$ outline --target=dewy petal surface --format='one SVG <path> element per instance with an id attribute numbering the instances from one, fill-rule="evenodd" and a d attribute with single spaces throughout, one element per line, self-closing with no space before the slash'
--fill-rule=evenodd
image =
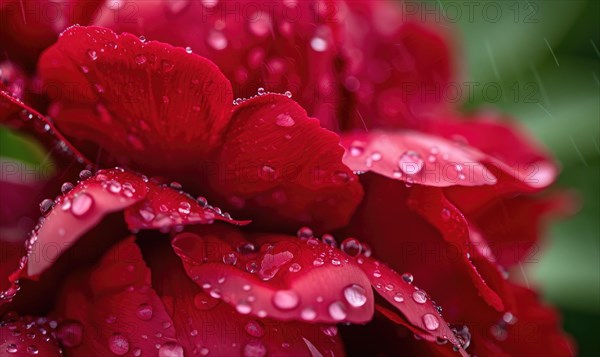
<path id="1" fill-rule="evenodd" d="M 387 131 L 379 129 L 367 133 L 361 132 L 346 134 L 342 135 L 342 144 L 346 150 L 344 156 L 344 163 L 354 170 L 362 172 L 372 171 L 389 178 L 404 181 L 409 184 L 420 184 L 439 187 L 458 186 L 471 186 L 492 185 L 496 183 L 496 177 L 480 162 L 486 157 L 480 151 L 471 148 L 460 146 L 446 139 L 419 132 L 409 131 Z"/>
<path id="2" fill-rule="evenodd" d="M 362 197 L 362 189 L 356 176 L 342 162 L 343 149 L 339 144 L 339 136 L 320 127 L 318 120 L 309 117 L 299 105 L 285 96 L 277 95 L 264 95 L 245 101 L 234 109 L 232 119 L 224 137 L 223 147 L 218 160 L 223 166 L 220 175 L 212 175 L 211 183 L 217 193 L 230 203 L 232 209 L 244 212 L 244 208 L 255 214 L 261 214 L 262 222 L 269 222 L 268 226 L 286 229 L 291 226 L 308 225 L 316 229 L 329 229 L 342 226 L 346 223 Z M 276 220 L 266 217 L 279 216 Z M 256 207 L 261 207 L 260 211 L 256 212 Z"/>
<path id="3" fill-rule="evenodd" d="M 199 158 L 205 157 L 220 139 L 224 128 L 228 122 L 232 99 L 232 93 L 230 83 L 213 63 L 199 56 L 160 42 L 144 42 L 132 35 L 126 34 L 118 35 L 104 28 L 74 26 L 65 31 L 56 43 L 45 52 L 39 62 L 39 71 L 44 83 L 44 87 L 53 101 L 50 111 L 58 126 L 66 135 L 96 144 L 111 155 L 117 162 L 135 164 L 137 169 L 153 174 L 169 168 L 181 170 L 197 164 Z"/>
<path id="4" fill-rule="evenodd" d="M 369 281 L 355 262 L 350 261 L 344 253 L 314 238 L 303 241 L 296 238 L 286 236 L 261 234 L 246 236 L 237 230 L 222 226 L 213 226 L 197 234 L 186 232 L 175 237 L 173 245 L 177 254 L 182 258 L 188 276 L 212 296 L 222 299 L 243 313 L 263 318 L 267 317 L 276 319 L 328 323 L 348 322 L 365 323 L 371 319 L 373 312 L 373 296 Z"/>
<path id="5" fill-rule="evenodd" d="M 61 320 L 58 329 L 58 336 L 69 355 L 76 356 L 105 355 L 155 355 L 162 346 L 176 345 L 176 334 L 174 325 L 162 301 L 151 286 L 151 274 L 143 259 L 134 237 L 130 237 L 114 246 L 107 252 L 99 263 L 91 269 L 80 271 L 70 276 L 62 289 L 60 298 L 53 314 Z"/>

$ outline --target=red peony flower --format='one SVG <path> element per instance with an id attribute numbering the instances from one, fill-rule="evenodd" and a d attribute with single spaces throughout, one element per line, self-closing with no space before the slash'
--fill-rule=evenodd
<path id="1" fill-rule="evenodd" d="M 256 16 L 238 17 L 250 2 L 171 3 L 165 20 L 163 2 L 137 2 L 142 13 L 131 29 L 110 21 L 110 12 L 99 12 L 94 22 L 184 46 L 193 46 L 193 51 L 97 27 L 70 27 L 41 57 L 37 67 L 50 103 L 47 118 L 14 97 L 8 78 L 1 93 L 0 120 L 38 133 L 50 149 L 57 146 L 78 161 L 59 159 L 59 182 L 73 176 L 73 167 L 88 165 L 75 185 L 64 183 L 59 197 L 41 202 L 43 217 L 26 242 L 26 251 L 2 238 L 2 274 L 11 278 L 2 285 L 0 348 L 14 354 L 121 355 L 361 355 L 368 354 L 449 355 L 573 355 L 572 342 L 560 332 L 554 311 L 540 305 L 535 293 L 506 279 L 506 270 L 519 263 L 537 242 L 540 219 L 568 207 L 567 197 L 538 195 L 555 180 L 556 166 L 542 149 L 491 114 L 479 113 L 463 119 L 443 98 L 422 96 L 422 92 L 451 82 L 453 65 L 446 41 L 430 28 L 409 19 L 386 2 L 279 3 L 304 15 L 291 23 L 284 13 L 251 8 Z M 217 203 L 232 215 L 207 203 Z M 288 89 L 302 106 L 289 98 Z"/>

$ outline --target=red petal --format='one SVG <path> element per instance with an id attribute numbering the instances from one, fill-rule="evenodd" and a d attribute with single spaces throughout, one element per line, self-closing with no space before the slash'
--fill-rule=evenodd
<path id="1" fill-rule="evenodd" d="M 76 0 L 70 1 L 36 0 L 3 0 L 0 4 L 2 12 L 2 20 L 0 24 L 0 36 L 3 40 L 2 47 L 3 56 L 21 62 L 29 67 L 34 66 L 41 51 L 55 41 L 59 33 L 67 27 L 74 23 L 85 24 L 89 22 L 96 9 L 100 4 L 102 0 Z"/>
<path id="2" fill-rule="evenodd" d="M 76 356 L 105 355 L 153 355 L 157 354 L 157 345 L 169 347 L 176 344 L 176 334 L 174 325 L 163 304 L 151 286 L 150 270 L 146 266 L 139 250 L 132 237 L 119 243 L 111 249 L 93 269 L 71 275 L 62 291 L 62 295 L 53 314 L 60 318 L 58 336 L 69 355 Z"/>
<path id="3" fill-rule="evenodd" d="M 204 223 L 212 223 L 215 219 L 240 224 L 248 223 L 244 221 L 234 221 L 228 216 L 218 213 L 217 209 L 210 206 L 203 207 L 197 202 L 182 192 L 162 186 L 143 176 L 120 169 L 98 171 L 95 176 L 83 180 L 73 189 L 53 202 L 49 201 L 41 203 L 48 206 L 49 212 L 32 235 L 28 242 L 27 277 L 36 277 L 50 266 L 83 235 L 99 223 L 103 217 L 112 212 L 125 210 L 125 218 L 131 230 L 154 228 L 167 230 L 180 225 Z M 10 279 L 18 279 L 22 271 L 16 271 Z"/>
<path id="4" fill-rule="evenodd" d="M 471 212 L 469 214 L 493 250 L 499 263 L 508 268 L 533 256 L 538 253 L 538 244 L 543 234 L 545 220 L 551 216 L 564 215 L 575 213 L 577 205 L 573 196 L 568 193 L 556 193 L 544 197 L 526 196 L 521 196 L 513 198 L 506 198 L 494 200 L 488 207 Z"/>
<path id="5" fill-rule="evenodd" d="M 220 139 L 229 118 L 232 99 L 230 84 L 213 63 L 195 54 L 188 54 L 184 49 L 157 42 L 144 42 L 132 35 L 127 34 L 117 35 L 109 30 L 100 28 L 75 26 L 64 32 L 56 44 L 47 50 L 40 59 L 39 70 L 49 94 L 55 102 L 51 112 L 59 127 L 69 136 L 97 144 L 120 162 L 134 162 L 139 169 L 156 175 L 168 168 L 184 169 L 197 166 L 199 159 L 206 155 Z"/>
<path id="6" fill-rule="evenodd" d="M 373 312 L 373 297 L 368 280 L 355 263 L 351 262 L 345 254 L 315 239 L 304 241 L 284 236 L 272 236 L 262 235 L 245 238 L 240 232 L 221 226 L 215 226 L 203 230 L 201 236 L 190 233 L 182 233 L 173 240 L 173 245 L 177 254 L 182 258 L 188 275 L 209 293 L 235 306 L 240 313 L 251 314 L 263 318 L 267 316 L 280 320 L 293 320 L 330 323 L 345 321 L 363 323 L 371 319 Z M 255 242 L 260 249 L 256 253 L 244 254 L 236 252 L 236 248 L 243 244 Z"/>
<path id="7" fill-rule="evenodd" d="M 357 258 L 363 261 L 361 267 L 370 279 L 372 285 L 380 295 L 401 312 L 411 325 L 418 327 L 422 331 L 418 334 L 429 341 L 435 341 L 436 339 L 447 340 L 453 345 L 460 348 L 461 354 L 466 355 L 454 333 L 443 319 L 441 315 L 437 310 L 435 305 L 426 292 L 403 280 L 403 278 L 391 269 L 375 260 L 368 258 Z"/>
<path id="8" fill-rule="evenodd" d="M 261 207 L 263 221 L 280 228 L 305 225 L 320 229 L 328 229 L 345 225 L 362 196 L 362 189 L 355 175 L 340 161 L 344 151 L 339 145 L 339 136 L 321 128 L 317 120 L 307 117 L 306 112 L 292 100 L 280 95 L 265 95 L 247 101 L 236 107 L 231 124 L 225 136 L 227 144 L 223 146 L 219 159 L 225 166 L 220 175 L 211 177 L 213 188 L 225 199 L 230 201 L 232 207 L 240 209 L 247 205 L 249 211 L 256 215 L 256 206 Z"/>
<path id="9" fill-rule="evenodd" d="M 444 239 L 461 252 L 459 258 L 466 267 L 468 272 L 480 295 L 485 301 L 499 311 L 505 310 L 505 306 L 503 297 L 507 298 L 507 294 L 504 290 L 505 283 L 492 251 L 486 241 L 470 227 L 462 212 L 449 202 L 440 188 L 416 187 L 410 191 L 409 207 L 418 212 L 434 226 L 438 229 Z M 504 293 L 501 298 L 500 293 Z M 481 273 L 478 268 L 482 269 Z"/>
<path id="10" fill-rule="evenodd" d="M 204 354 L 219 356 L 247 355 L 258 356 L 264 355 L 275 356 L 287 355 L 298 356 L 343 356 L 343 345 L 336 333 L 338 329 L 319 324 L 288 321 L 284 322 L 271 319 L 264 319 L 238 313 L 232 306 L 210 296 L 186 276 L 179 259 L 175 255 L 163 253 L 168 247 L 154 245 L 144 251 L 153 272 L 153 281 L 158 294 L 172 307 L 169 311 L 177 331 L 177 336 L 185 351 L 185 355 Z"/>
<path id="11" fill-rule="evenodd" d="M 458 188 L 448 191 L 448 196 L 464 210 L 476 210 L 489 203 L 493 199 L 503 195 L 524 192 L 538 192 L 552 184 L 558 173 L 556 164 L 548 153 L 534 140 L 525 134 L 523 130 L 514 123 L 507 120 L 502 122 L 490 114 L 486 116 L 478 114 L 464 120 L 450 119 L 445 121 L 427 122 L 425 130 L 449 139 L 454 139 L 484 152 L 487 156 L 484 162 L 497 178 L 497 183 L 491 190 L 487 188 L 476 188 L 466 191 Z"/>
<path id="12" fill-rule="evenodd" d="M 107 27 L 119 32 L 125 31 L 182 47 L 190 47 L 194 52 L 215 62 L 232 83 L 236 97 L 251 97 L 261 87 L 269 91 L 281 93 L 289 90 L 298 102 L 313 116 L 319 118 L 324 126 L 331 129 L 338 129 L 339 79 L 336 73 L 337 49 L 333 42 L 334 33 L 341 24 L 337 17 L 340 7 L 337 1 L 301 1 L 292 3 L 287 1 L 257 2 L 243 0 L 239 1 L 191 2 L 166 4 L 154 1 L 130 1 L 131 6 L 136 8 L 135 22 L 120 21 L 123 10 L 104 8 L 95 24 Z"/>
<path id="13" fill-rule="evenodd" d="M 342 139 L 342 144 L 345 148 L 344 163 L 354 170 L 363 172 L 372 171 L 387 177 L 412 183 L 441 187 L 457 185 L 464 186 L 491 185 L 496 184 L 496 177 L 480 162 L 486 156 L 474 149 L 458 145 L 442 138 L 411 131 L 394 132 L 378 131 L 372 131 L 368 133 L 356 133 L 344 135 Z"/>
<path id="14" fill-rule="evenodd" d="M 28 357 L 35 355 L 51 357 L 54 356 L 59 357 L 63 355 L 61 349 L 54 336 L 54 325 L 48 322 L 47 318 L 19 317 L 13 314 L 9 314 L 0 321 L 0 350 L 3 356 Z"/>
<path id="15" fill-rule="evenodd" d="M 422 18 L 411 20 L 411 14 L 418 6 L 385 1 L 368 2 L 348 1 L 348 16 L 343 21 L 348 24 L 342 42 L 342 49 L 348 61 L 344 75 L 346 90 L 355 96 L 357 103 L 356 107 L 342 108 L 347 110 L 344 116 L 352 118 L 347 129 L 353 128 L 400 127 L 415 127 L 421 117 L 436 115 L 447 107 L 449 98 L 444 91 L 452 81 L 453 62 L 448 41 L 441 36 L 441 31 L 437 32 L 424 23 Z M 444 32 L 448 32 L 445 26 Z"/>
<path id="16" fill-rule="evenodd" d="M 515 312 L 516 322 L 515 326 L 504 326 L 507 330 L 507 337 L 504 343 L 498 342 L 506 352 L 512 355 L 517 355 L 530 356 L 534 355 L 555 356 L 575 356 L 576 354 L 574 341 L 561 330 L 559 325 L 560 323 L 557 312 L 553 309 L 542 304 L 539 299 L 538 294 L 529 289 L 512 284 L 512 291 L 518 304 L 516 314 Z"/>
<path id="17" fill-rule="evenodd" d="M 228 213 L 222 213 L 220 209 L 198 201 L 182 191 L 178 191 L 163 185 L 159 186 L 151 183 L 148 184 L 149 189 L 146 198 L 141 202 L 125 209 L 125 218 L 129 227 L 133 231 L 144 229 L 159 229 L 168 231 L 175 226 L 180 226 L 192 224 L 210 224 L 217 220 L 224 221 L 238 225 L 246 225 L 251 221 L 241 221 L 233 220 Z"/>
<path id="18" fill-rule="evenodd" d="M 73 189 L 65 195 L 58 198 L 38 229 L 32 233 L 29 243 L 31 247 L 27 267 L 27 276 L 36 277 L 50 266 L 71 246 L 84 234 L 99 223 L 103 217 L 109 213 L 122 210 L 144 198 L 146 194 L 146 187 L 140 176 L 127 172 L 117 170 L 98 171 L 95 176 L 82 181 Z M 122 189 L 123 185 L 127 189 Z"/>

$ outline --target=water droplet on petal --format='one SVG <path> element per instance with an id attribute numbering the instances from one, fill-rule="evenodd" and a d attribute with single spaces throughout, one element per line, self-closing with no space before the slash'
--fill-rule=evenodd
<path id="1" fill-rule="evenodd" d="M 295 291 L 291 290 L 280 290 L 275 292 L 273 296 L 272 301 L 273 305 L 278 308 L 284 310 L 288 310 L 296 308 L 299 304 L 300 300 L 299 295 Z"/>
<path id="2" fill-rule="evenodd" d="M 94 61 L 98 58 L 97 54 L 98 53 L 94 50 L 91 49 L 87 51 L 87 54 L 90 59 Z"/>
<path id="3" fill-rule="evenodd" d="M 266 90 L 264 88 L 260 87 L 260 89 L 259 87 L 257 93 L 260 97 L 261 96 L 266 94 Z"/>
<path id="4" fill-rule="evenodd" d="M 362 249 L 362 245 L 361 244 L 357 239 L 353 238 L 347 238 L 341 243 L 340 248 L 341 248 L 343 252 L 352 257 L 356 257 L 361 254 Z"/>
<path id="5" fill-rule="evenodd" d="M 61 192 L 63 195 L 68 193 L 69 192 L 74 188 L 73 184 L 69 182 L 66 182 L 62 184 L 61 188 Z"/>
<path id="6" fill-rule="evenodd" d="M 282 113 L 276 116 L 276 125 L 283 127 L 290 127 L 294 125 L 295 123 L 294 119 L 288 114 L 284 114 Z"/>
<path id="7" fill-rule="evenodd" d="M 224 254 L 222 258 L 223 263 L 229 265 L 235 265 L 237 262 L 237 254 L 234 252 L 230 252 L 225 254 Z"/>
<path id="8" fill-rule="evenodd" d="M 94 201 L 91 195 L 85 193 L 81 193 L 74 198 L 71 205 L 71 212 L 75 217 L 80 217 L 84 215 L 89 212 L 93 205 Z"/>
<path id="9" fill-rule="evenodd" d="M 61 344 L 67 347 L 75 347 L 81 344 L 83 335 L 83 326 L 79 322 L 73 321 L 65 321 L 58 326 L 57 333 L 57 338 L 60 340 Z"/>
<path id="10" fill-rule="evenodd" d="M 402 273 L 402 279 L 407 283 L 411 284 L 414 280 L 414 278 L 412 274 L 408 273 L 404 273 L 403 275 Z"/>
<path id="11" fill-rule="evenodd" d="M 420 304 L 424 304 L 427 300 L 427 297 L 425 292 L 421 290 L 416 290 L 412 295 L 414 301 Z"/>
<path id="12" fill-rule="evenodd" d="M 243 356 L 246 357 L 263 357 L 267 355 L 267 349 L 264 344 L 263 344 L 259 341 L 251 341 L 245 345 L 243 351 Z"/>
<path id="13" fill-rule="evenodd" d="M 317 316 L 317 314 L 315 310 L 311 307 L 305 307 L 301 312 L 301 317 L 303 320 L 310 321 L 314 320 Z"/>
<path id="14" fill-rule="evenodd" d="M 418 173 L 423 168 L 424 162 L 420 155 L 414 151 L 408 151 L 401 155 L 398 161 L 398 165 L 401 171 L 409 175 L 413 175 Z"/>
<path id="15" fill-rule="evenodd" d="M 115 333 L 109 337 L 108 344 L 109 349 L 116 355 L 122 356 L 128 353 L 129 349 L 129 342 L 126 337 L 119 333 Z"/>
<path id="16" fill-rule="evenodd" d="M 146 56 L 142 54 L 139 54 L 135 56 L 135 60 L 136 64 L 141 65 L 147 62 L 147 57 Z"/>
<path id="17" fill-rule="evenodd" d="M 291 98 L 292 96 L 292 95 L 291 91 L 285 91 L 284 94 L 286 97 Z"/>
<path id="18" fill-rule="evenodd" d="M 345 319 L 347 316 L 346 309 L 343 303 L 338 301 L 331 303 L 328 308 L 329 313 L 332 318 L 337 321 L 341 321 Z"/>
<path id="19" fill-rule="evenodd" d="M 246 301 L 240 301 L 236 306 L 236 308 L 237 312 L 243 315 L 245 315 L 249 314 L 252 310 L 252 308 L 250 304 Z"/>
<path id="20" fill-rule="evenodd" d="M 253 337 L 259 338 L 263 336 L 265 332 L 263 325 L 260 321 L 250 320 L 245 326 L 245 330 L 247 334 Z"/>
<path id="21" fill-rule="evenodd" d="M 404 300 L 404 298 L 401 293 L 396 293 L 393 298 L 394 301 L 399 302 L 403 302 Z"/>
<path id="22" fill-rule="evenodd" d="M 92 177 L 93 173 L 89 170 L 83 170 L 79 172 L 79 177 L 81 180 L 85 180 L 91 177 Z"/>
<path id="23" fill-rule="evenodd" d="M 313 237 L 313 232 L 310 228 L 306 227 L 301 227 L 297 232 L 297 234 L 298 238 L 303 239 L 308 239 Z"/>
<path id="24" fill-rule="evenodd" d="M 432 314 L 428 313 L 424 315 L 423 316 L 423 321 L 425 325 L 425 326 L 428 330 L 432 331 L 436 330 L 439 326 L 439 322 L 436 316 Z"/>
<path id="25" fill-rule="evenodd" d="M 192 48 L 188 46 L 188 47 L 185 48 L 186 53 L 191 54 L 192 52 Z"/>
<path id="26" fill-rule="evenodd" d="M 40 211 L 44 216 L 48 214 L 54 205 L 54 201 L 51 199 L 45 199 L 40 203 L 39 208 L 40 206 Z"/>
<path id="27" fill-rule="evenodd" d="M 182 214 L 189 214 L 191 210 L 191 205 L 190 203 L 186 201 L 181 201 L 178 208 L 178 212 Z"/>
<path id="28" fill-rule="evenodd" d="M 184 357 L 184 350 L 182 346 L 174 342 L 167 342 L 159 348 L 158 352 L 158 356 L 161 357 Z"/>
<path id="29" fill-rule="evenodd" d="M 146 321 L 151 319 L 153 315 L 153 309 L 151 305 L 145 303 L 140 305 L 139 305 L 136 312 L 136 316 L 142 320 Z"/>
<path id="30" fill-rule="evenodd" d="M 363 306 L 367 302 L 367 298 L 366 291 L 363 287 L 357 284 L 353 284 L 348 286 L 344 290 L 344 296 L 346 300 L 351 306 L 355 307 L 359 307 Z"/>

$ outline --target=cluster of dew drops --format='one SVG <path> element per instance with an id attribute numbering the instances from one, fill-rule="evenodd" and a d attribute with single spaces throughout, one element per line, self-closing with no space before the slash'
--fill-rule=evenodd
<path id="1" fill-rule="evenodd" d="M 407 187 L 410 187 L 414 181 L 413 177 L 421 172 L 427 162 L 433 164 L 437 162 L 440 156 L 440 150 L 435 146 L 431 147 L 426 161 L 421 154 L 413 150 L 408 150 L 401 154 L 397 160 L 397 166 L 392 173 L 392 177 L 399 179 L 404 178 Z M 365 157 L 365 167 L 372 168 L 374 164 L 383 159 L 383 154 L 379 151 L 374 151 Z M 351 157 L 359 157 L 365 154 L 364 145 L 356 140 L 351 145 L 348 152 Z M 459 180 L 466 180 L 466 177 L 463 170 L 463 165 L 454 162 L 453 167 L 457 174 Z M 441 156 L 442 160 L 449 161 L 450 155 L 444 152 Z M 355 174 L 363 174 L 363 171 L 356 171 Z"/>

